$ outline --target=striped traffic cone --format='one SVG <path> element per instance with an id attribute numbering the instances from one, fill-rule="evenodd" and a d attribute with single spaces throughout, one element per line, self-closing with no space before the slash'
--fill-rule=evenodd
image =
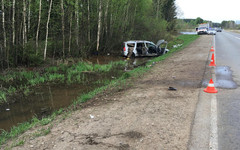
<path id="1" fill-rule="evenodd" d="M 210 66 L 216 66 L 215 62 L 214 53 L 212 55 L 211 61 L 209 65 Z"/>
<path id="2" fill-rule="evenodd" d="M 209 82 L 209 83 L 206 89 L 204 89 L 204 92 L 211 93 L 215 93 L 219 92 L 215 89 L 213 80 L 211 79 Z"/>
<path id="3" fill-rule="evenodd" d="M 213 52 L 214 52 L 214 50 L 213 46 L 212 46 L 210 51 Z"/>

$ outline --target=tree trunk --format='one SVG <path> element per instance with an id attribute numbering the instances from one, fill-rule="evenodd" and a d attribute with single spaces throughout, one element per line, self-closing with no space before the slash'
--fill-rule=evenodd
<path id="1" fill-rule="evenodd" d="M 31 0 L 29 0 L 28 7 L 28 32 L 30 31 L 30 27 L 31 23 L 30 25 L 31 15 Z"/>
<path id="2" fill-rule="evenodd" d="M 98 21 L 98 25 L 97 40 L 97 47 L 96 48 L 98 54 L 99 49 L 100 39 L 101 33 L 101 29 L 102 19 L 101 21 L 102 15 L 102 0 L 99 0 L 99 10 L 98 14 L 99 12 Z"/>
<path id="3" fill-rule="evenodd" d="M 75 0 L 75 12 L 76 22 L 75 33 L 76 39 L 77 49 L 79 49 L 79 9 L 78 11 L 79 8 L 78 4 L 79 6 L 79 2 L 78 1 L 80 0 Z"/>
<path id="4" fill-rule="evenodd" d="M 45 42 L 44 55 L 44 60 L 46 60 L 47 44 L 48 38 L 48 28 L 50 19 L 52 4 L 52 0 L 50 0 L 50 4 L 48 12 L 48 16 L 46 28 L 46 38 Z"/>
<path id="5" fill-rule="evenodd" d="M 18 59 L 17 54 L 18 56 L 17 52 L 17 49 L 15 45 L 15 33 L 16 35 L 15 31 L 16 33 L 15 28 L 15 4 L 16 4 L 15 0 L 13 0 L 12 4 L 13 2 L 12 7 L 12 46 L 15 51 L 15 57 L 14 55 L 15 59 L 15 65 L 17 66 Z"/>
<path id="6" fill-rule="evenodd" d="M 70 27 L 69 32 L 69 43 L 68 52 L 69 54 L 67 55 L 71 56 L 71 45 L 72 31 L 72 14 L 71 12 L 70 19 L 70 25 L 69 29 Z"/>
<path id="7" fill-rule="evenodd" d="M 2 21 L 3 35 L 3 41 L 4 39 L 3 44 L 3 52 L 2 50 L 3 54 L 3 60 L 2 58 L 3 62 L 3 66 L 6 66 L 4 65 L 7 61 L 8 63 L 8 58 L 6 58 L 6 51 L 7 47 L 6 42 L 6 36 L 5 21 L 5 10 L 4 6 L 5 8 L 4 4 L 4 0 L 2 0 Z"/>
<path id="8" fill-rule="evenodd" d="M 65 32 L 65 27 L 64 22 L 65 24 L 64 19 L 64 7 L 63 0 L 61 0 L 61 6 L 62 20 L 62 48 L 63 60 L 65 56 L 65 50 L 64 52 L 65 46 L 65 35 L 64 30 Z"/>
<path id="9" fill-rule="evenodd" d="M 106 8 L 104 16 L 104 26 L 106 38 L 109 36 L 107 36 L 108 34 L 108 18 L 107 20 L 108 15 L 109 1 L 110 0 L 107 0 L 106 4 Z"/>
<path id="10" fill-rule="evenodd" d="M 42 3 L 41 5 L 42 1 L 41 3 L 42 0 L 39 0 L 39 10 L 38 23 L 36 37 L 36 55 L 38 52 L 38 42 L 39 34 L 41 19 L 41 7 Z"/>
<path id="11" fill-rule="evenodd" d="M 89 0 L 88 1 L 88 20 L 87 18 L 88 22 L 88 43 L 92 42 L 91 41 L 91 34 L 90 21 L 90 4 Z"/>
<path id="12" fill-rule="evenodd" d="M 121 32 L 122 30 L 122 38 L 123 38 L 125 30 L 127 26 L 127 23 L 129 23 L 129 15 L 130 1 L 128 0 L 125 11 L 123 12 L 125 12 L 124 17 L 125 17 L 124 22 L 123 21 Z"/>
<path id="13" fill-rule="evenodd" d="M 156 19 L 158 19 L 159 15 L 159 10 L 160 4 L 160 0 L 157 0 L 157 4 L 156 8 L 157 6 L 156 15 Z"/>
<path id="14" fill-rule="evenodd" d="M 12 16 L 12 45 L 15 46 L 15 0 L 13 0 L 12 9 L 13 9 L 12 12 L 13 13 Z"/>
<path id="15" fill-rule="evenodd" d="M 26 0 L 23 0 L 23 45 L 24 47 L 27 42 L 27 35 L 26 37 L 27 32 L 26 21 Z"/>

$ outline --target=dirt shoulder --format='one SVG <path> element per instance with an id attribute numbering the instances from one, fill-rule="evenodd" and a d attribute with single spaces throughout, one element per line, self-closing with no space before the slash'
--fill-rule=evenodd
<path id="1" fill-rule="evenodd" d="M 127 149 L 131 150 L 134 149 L 140 150 L 153 149 L 187 149 L 189 142 L 190 134 L 201 85 L 208 56 L 212 43 L 212 36 L 202 36 L 183 50 L 174 54 L 166 60 L 154 65 L 150 71 L 138 79 L 134 83 L 132 88 L 96 98 L 91 101 L 92 105 L 80 110 L 74 112 L 64 120 L 58 120 L 54 121 L 53 126 L 50 133 L 44 136 L 35 137 L 31 133 L 36 133 L 40 128 L 33 129 L 27 132 L 18 139 L 24 139 L 24 144 L 13 148 L 14 149 L 73 149 L 86 150 Z M 171 91 L 167 89 L 171 87 L 177 88 L 177 91 Z M 6 144 L 10 145 L 13 141 L 10 141 Z"/>

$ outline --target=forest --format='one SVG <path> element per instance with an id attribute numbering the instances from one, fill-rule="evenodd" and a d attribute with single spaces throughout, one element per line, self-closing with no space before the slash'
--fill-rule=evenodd
<path id="1" fill-rule="evenodd" d="M 0 7 L 0 16 L 1 20 L 0 27 L 0 66 L 1 70 L 14 67 L 23 66 L 37 66 L 48 61 L 50 59 L 66 59 L 71 57 L 84 58 L 94 54 L 99 54 L 112 53 L 119 54 L 123 41 L 134 39 L 143 39 L 156 41 L 162 38 L 167 38 L 171 37 L 171 33 L 175 30 L 176 18 L 176 11 L 175 0 L 87 0 L 5 0 L 1 0 Z"/>

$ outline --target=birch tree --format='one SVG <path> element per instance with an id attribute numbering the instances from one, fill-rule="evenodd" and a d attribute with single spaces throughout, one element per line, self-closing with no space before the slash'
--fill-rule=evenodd
<path id="1" fill-rule="evenodd" d="M 92 42 L 91 41 L 91 34 L 90 21 L 90 1 L 88 0 L 88 7 L 87 5 L 88 13 L 87 17 L 88 23 L 88 43 Z"/>
<path id="2" fill-rule="evenodd" d="M 50 0 L 50 4 L 48 12 L 48 17 L 46 27 L 46 35 L 45 42 L 44 55 L 44 60 L 46 60 L 47 47 L 48 39 L 48 32 L 49 28 L 48 30 L 50 18 L 52 6 L 52 0 Z"/>
<path id="3" fill-rule="evenodd" d="M 65 27 L 64 22 L 65 24 L 64 17 L 64 7 L 63 0 L 61 0 L 61 8 L 62 22 L 62 49 L 63 59 L 65 56 L 65 50 L 64 52 L 65 46 Z"/>
<path id="4" fill-rule="evenodd" d="M 108 16 L 109 2 L 109 0 L 107 0 L 106 5 L 106 7 L 104 17 L 104 27 L 106 36 L 107 38 L 108 32 L 108 18 L 107 20 Z"/>
<path id="5" fill-rule="evenodd" d="M 101 20 L 102 16 L 102 0 L 99 0 L 99 5 L 98 20 L 98 24 L 97 39 L 97 44 L 96 49 L 98 53 L 99 50 L 100 38 L 101 32 L 102 18 Z"/>
<path id="6" fill-rule="evenodd" d="M 15 0 L 13 0 L 12 9 L 12 45 L 15 46 Z"/>
<path id="7" fill-rule="evenodd" d="M 70 15 L 69 31 L 69 40 L 68 51 L 69 55 L 68 53 L 69 57 L 71 54 L 71 47 L 72 33 L 72 12 Z"/>
<path id="8" fill-rule="evenodd" d="M 31 21 L 30 23 L 31 19 L 31 0 L 29 0 L 28 3 L 28 32 L 30 31 Z"/>
<path id="9" fill-rule="evenodd" d="M 39 0 L 39 10 L 38 15 L 39 13 L 38 18 L 38 23 L 36 35 L 36 55 L 38 52 L 38 44 L 39 32 L 41 21 L 41 10 L 42 12 L 41 8 L 42 4 L 42 0 Z"/>
<path id="10" fill-rule="evenodd" d="M 75 0 L 75 16 L 76 20 L 75 33 L 76 43 L 78 49 L 79 47 L 79 9 L 78 11 L 79 7 L 79 2 L 78 1 L 80 0 Z"/>
<path id="11" fill-rule="evenodd" d="M 3 44 L 3 62 L 6 61 L 7 61 L 6 58 L 6 51 L 7 47 L 6 42 L 6 36 L 5 21 L 5 10 L 4 6 L 5 8 L 4 1 L 5 0 L 2 0 L 2 21 L 3 35 L 3 41 L 4 39 Z"/>
<path id="12" fill-rule="evenodd" d="M 24 47 L 27 42 L 27 33 L 26 20 L 26 0 L 23 0 L 23 45 Z"/>

